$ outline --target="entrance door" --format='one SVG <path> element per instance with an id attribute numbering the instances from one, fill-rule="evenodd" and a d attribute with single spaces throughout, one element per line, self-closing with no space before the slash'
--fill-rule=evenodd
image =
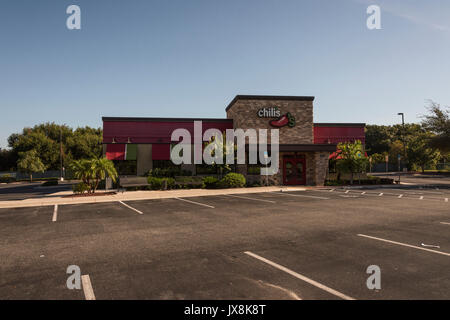
<path id="1" fill-rule="evenodd" d="M 283 185 L 302 185 L 306 184 L 305 158 L 295 158 L 283 157 Z"/>

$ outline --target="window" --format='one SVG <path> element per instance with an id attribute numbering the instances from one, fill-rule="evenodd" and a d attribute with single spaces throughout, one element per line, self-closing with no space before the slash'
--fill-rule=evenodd
<path id="1" fill-rule="evenodd" d="M 181 171 L 181 165 L 176 165 L 170 160 L 153 160 L 153 168 L 167 169 L 168 168 L 180 168 Z"/>
<path id="2" fill-rule="evenodd" d="M 119 175 L 119 176 L 130 175 L 137 175 L 137 161 L 135 160 L 114 160 L 113 162 L 116 169 Z"/>

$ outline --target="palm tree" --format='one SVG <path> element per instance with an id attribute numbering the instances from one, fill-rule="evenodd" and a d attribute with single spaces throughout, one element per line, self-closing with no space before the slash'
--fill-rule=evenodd
<path id="1" fill-rule="evenodd" d="M 118 176 L 118 174 L 114 166 L 113 162 L 104 157 L 99 159 L 88 159 L 76 160 L 72 162 L 69 166 L 75 177 L 80 180 L 89 187 L 89 193 L 95 193 L 101 180 L 105 179 L 107 175 L 115 182 Z"/>
<path id="2" fill-rule="evenodd" d="M 80 160 L 75 160 L 70 163 L 69 167 L 71 171 L 72 171 L 75 178 L 80 180 L 85 184 L 89 186 L 91 185 L 92 173 L 92 160 L 82 159 Z"/>
<path id="3" fill-rule="evenodd" d="M 117 170 L 116 170 L 112 161 L 107 159 L 106 157 L 102 157 L 104 158 L 97 159 L 93 159 L 92 162 L 92 168 L 93 176 L 95 180 L 95 182 L 93 182 L 93 193 L 94 191 L 94 194 L 98 187 L 100 181 L 105 179 L 107 175 L 108 176 L 115 182 L 118 176 Z"/>

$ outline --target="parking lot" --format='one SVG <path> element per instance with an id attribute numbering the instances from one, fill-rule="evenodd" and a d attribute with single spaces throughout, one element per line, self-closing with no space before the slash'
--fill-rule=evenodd
<path id="1" fill-rule="evenodd" d="M 195 197 L 6 209 L 0 209 L 0 299 L 85 299 L 93 296 L 97 299 L 450 299 L 450 189 L 393 188 L 371 189 L 326 188 L 313 190 Z M 82 290 L 68 290 L 66 268 L 71 265 L 79 266 L 84 277 Z M 367 267 L 375 264 L 381 268 L 381 289 L 371 290 L 366 287 Z"/>

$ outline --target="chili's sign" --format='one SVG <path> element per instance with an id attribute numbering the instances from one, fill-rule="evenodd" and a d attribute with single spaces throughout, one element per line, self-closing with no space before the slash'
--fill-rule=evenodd
<path id="1" fill-rule="evenodd" d="M 260 118 L 274 118 L 273 120 L 269 121 L 269 124 L 274 127 L 280 128 L 286 126 L 290 127 L 294 127 L 295 125 L 295 117 L 289 112 L 282 114 L 278 107 L 271 107 L 269 108 L 262 108 L 258 110 L 257 115 Z"/>

